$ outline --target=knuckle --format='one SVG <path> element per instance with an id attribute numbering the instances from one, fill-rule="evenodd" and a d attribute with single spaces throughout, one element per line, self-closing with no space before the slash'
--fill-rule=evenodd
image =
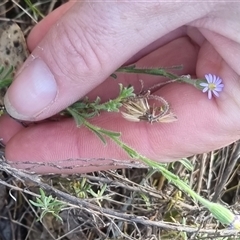
<path id="1" fill-rule="evenodd" d="M 95 73 L 100 72 L 102 68 L 102 63 L 103 59 L 100 55 L 98 47 L 95 43 L 93 34 L 89 34 L 82 28 L 73 24 L 62 23 L 59 27 L 58 31 L 55 36 L 56 40 L 52 42 L 54 43 L 54 52 L 53 57 L 56 56 L 55 59 L 59 69 L 62 73 L 62 74 L 67 76 L 74 81 L 79 82 L 80 78 L 83 76 L 82 82 L 87 78 L 85 77 Z M 59 56 L 59 51 L 61 51 L 62 56 Z"/>

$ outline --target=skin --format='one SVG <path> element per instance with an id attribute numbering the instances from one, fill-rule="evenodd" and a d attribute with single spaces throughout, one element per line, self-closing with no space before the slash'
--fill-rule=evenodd
<path id="1" fill-rule="evenodd" d="M 189 85 L 176 83 L 164 86 L 153 94 L 162 96 L 170 103 L 172 111 L 177 115 L 178 121 L 166 124 L 135 123 L 126 121 L 119 113 L 104 113 L 90 121 L 91 123 L 110 130 L 122 132 L 122 140 L 145 156 L 160 162 L 172 161 L 195 154 L 211 151 L 227 145 L 239 139 L 240 131 L 240 93 L 239 80 L 240 70 L 239 66 L 240 48 L 240 24 L 239 20 L 240 8 L 239 4 L 227 1 L 220 3 L 195 2 L 191 3 L 80 3 L 70 2 L 62 6 L 39 23 L 32 31 L 28 39 L 28 46 L 34 57 L 42 59 L 47 65 L 55 77 L 58 88 L 58 95 L 52 104 L 36 115 L 33 108 L 44 101 L 41 95 L 34 96 L 35 102 L 31 101 L 27 110 L 22 101 L 21 86 L 26 81 L 30 81 L 26 75 L 21 77 L 21 70 L 15 81 L 9 89 L 5 100 L 9 103 L 7 109 L 10 115 L 16 118 L 38 121 L 48 118 L 82 97 L 87 95 L 92 99 L 99 95 L 104 101 L 117 96 L 119 90 L 118 83 L 122 83 L 126 86 L 131 83 L 138 93 L 140 89 L 139 78 L 144 80 L 144 90 L 158 82 L 160 78 L 144 75 L 118 75 L 118 82 L 108 77 L 115 69 L 124 64 L 135 63 L 139 67 L 149 67 L 170 66 L 184 64 L 184 69 L 175 73 L 180 74 L 190 74 L 195 77 L 202 78 L 206 73 L 211 73 L 221 77 L 225 86 L 219 97 L 209 100 L 205 94 Z M 60 122 L 52 121 L 46 121 L 33 124 L 29 127 L 25 128 L 10 117 L 5 116 L 0 119 L 0 136 L 6 145 L 6 158 L 18 167 L 25 168 L 23 161 L 38 161 L 67 166 L 77 166 L 70 170 L 61 170 L 61 172 L 85 172 L 122 167 L 121 163 L 129 157 L 111 142 L 105 148 L 96 136 L 84 128 L 76 128 L 73 119 L 66 119 Z M 38 172 L 60 172 L 57 168 L 42 167 L 33 169 Z M 63 163 L 58 161 L 70 159 L 77 159 L 82 158 L 91 160 L 86 162 L 73 160 Z M 117 159 L 114 165 L 108 160 L 93 160 L 93 158 L 112 158 Z M 29 75 L 35 66 L 30 66 Z M 32 63 L 30 57 L 25 64 Z M 58 38 L 59 34 L 64 37 Z"/>

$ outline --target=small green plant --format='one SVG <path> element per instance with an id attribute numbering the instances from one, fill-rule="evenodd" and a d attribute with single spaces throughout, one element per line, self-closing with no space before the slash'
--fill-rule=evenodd
<path id="1" fill-rule="evenodd" d="M 81 181 L 73 181 L 70 185 L 70 187 L 74 190 L 74 194 L 75 193 L 77 197 L 84 199 L 84 198 L 88 198 L 88 194 L 91 189 L 91 186 L 88 182 L 87 184 L 87 180 L 88 179 L 85 178 L 81 179 Z"/>
<path id="2" fill-rule="evenodd" d="M 76 181 L 72 182 L 70 186 L 74 191 L 77 197 L 82 198 L 87 198 L 92 197 L 96 198 L 94 199 L 98 204 L 101 207 L 100 201 L 107 196 L 104 196 L 105 190 L 106 192 L 107 184 L 103 184 L 96 192 L 92 189 L 92 186 L 88 183 L 86 178 L 82 178 L 81 181 Z"/>
<path id="3" fill-rule="evenodd" d="M 34 16 L 34 19 L 38 19 L 39 15 L 42 19 L 43 18 L 45 17 L 39 10 L 31 1 L 32 0 L 24 0 L 25 2 L 32 11 Z"/>
<path id="4" fill-rule="evenodd" d="M 52 195 L 46 196 L 44 191 L 41 188 L 39 189 L 40 193 L 40 197 L 37 197 L 35 202 L 31 200 L 29 200 L 32 205 L 41 209 L 42 211 L 40 216 L 38 220 L 42 222 L 42 220 L 46 214 L 51 214 L 58 220 L 63 221 L 59 214 L 66 205 L 66 204 L 63 203 L 55 198 L 52 197 Z"/>
<path id="5" fill-rule="evenodd" d="M 106 192 L 107 184 L 103 184 L 99 190 L 96 191 L 98 192 L 92 191 L 94 190 L 90 188 L 88 191 L 91 195 L 91 196 L 95 198 L 95 200 L 100 207 L 102 207 L 100 202 L 104 199 L 102 198 L 106 198 L 109 196 L 104 196 L 105 190 Z"/>

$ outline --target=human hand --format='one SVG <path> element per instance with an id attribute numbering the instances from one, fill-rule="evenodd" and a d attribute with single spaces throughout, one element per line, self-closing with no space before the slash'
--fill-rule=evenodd
<path id="1" fill-rule="evenodd" d="M 170 84 L 153 93 L 163 96 L 170 103 L 172 110 L 178 117 L 178 122 L 167 124 L 131 123 L 122 118 L 120 114 L 104 113 L 92 120 L 93 123 L 107 129 L 121 132 L 123 141 L 150 158 L 159 161 L 169 161 L 219 148 L 239 139 L 239 104 L 239 74 L 238 61 L 240 54 L 239 22 L 238 17 L 240 10 L 239 4 L 229 3 L 143 3 L 76 3 L 70 2 L 51 14 L 35 27 L 29 37 L 28 44 L 33 56 L 29 58 L 8 91 L 5 102 L 9 114 L 18 119 L 36 121 L 48 118 L 84 96 L 99 96 L 105 100 L 115 97 L 118 91 L 118 83 L 131 84 L 139 90 L 139 79 L 143 79 L 146 89 L 158 81 L 155 77 L 136 75 L 119 75 L 117 83 L 107 77 L 125 62 L 136 62 L 137 67 L 150 67 L 169 66 L 183 64 L 185 69 L 177 73 L 195 75 L 200 78 L 208 72 L 219 76 L 223 79 L 225 87 L 219 98 L 209 101 L 204 94 L 190 86 L 183 84 Z M 1 136 L 6 144 L 6 159 L 13 161 L 35 161 L 56 162 L 63 159 L 96 158 L 112 158 L 122 160 L 128 157 L 110 141 L 105 148 L 96 136 L 84 128 L 77 129 L 73 120 L 69 119 L 59 122 L 44 122 L 25 128 L 7 116 L 0 119 L 0 128 Z M 83 167 L 73 169 L 74 172 L 84 172 L 110 168 L 100 161 L 82 162 Z M 49 168 L 37 170 L 48 172 Z"/>

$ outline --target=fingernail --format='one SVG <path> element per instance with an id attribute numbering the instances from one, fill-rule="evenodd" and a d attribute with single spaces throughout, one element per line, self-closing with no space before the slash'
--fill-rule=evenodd
<path id="1" fill-rule="evenodd" d="M 5 95 L 4 102 L 7 112 L 13 117 L 17 119 L 26 120 L 33 120 L 51 105 L 54 101 L 56 97 L 57 93 L 57 85 L 55 79 L 53 75 L 44 61 L 39 58 L 36 58 L 29 61 L 21 68 L 21 72 L 18 74 Z"/>

